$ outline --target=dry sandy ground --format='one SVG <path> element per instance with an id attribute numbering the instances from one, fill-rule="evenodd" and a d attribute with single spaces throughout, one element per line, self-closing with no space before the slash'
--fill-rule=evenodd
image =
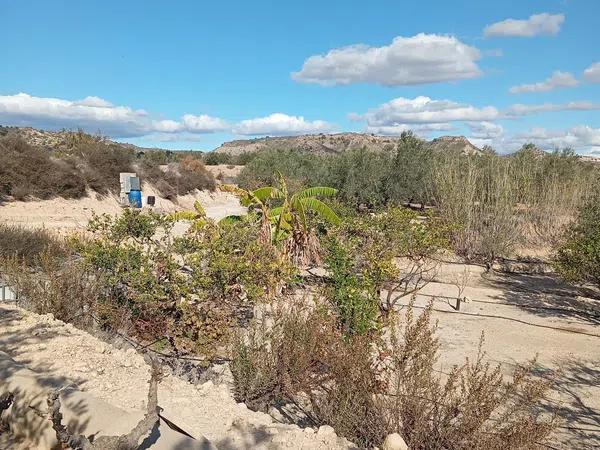
<path id="1" fill-rule="evenodd" d="M 148 387 L 149 369 L 142 357 L 133 350 L 119 350 L 68 324 L 55 320 L 51 316 L 34 314 L 13 306 L 0 303 L 0 349 L 28 368 L 39 373 L 42 379 L 60 380 L 65 385 L 72 385 L 126 411 L 144 411 Z M 227 383 L 216 385 L 211 381 L 195 386 L 176 377 L 168 376 L 159 385 L 159 405 L 173 422 L 193 436 L 203 435 L 220 449 L 277 449 L 281 448 L 300 449 L 347 449 L 352 447 L 348 442 L 337 437 L 330 427 L 301 429 L 297 426 L 278 423 L 270 415 L 249 411 L 245 405 L 236 403 L 231 394 Z"/>
<path id="2" fill-rule="evenodd" d="M 574 449 L 600 448 L 600 301 L 588 297 L 598 294 L 565 285 L 551 275 L 510 275 L 506 274 L 486 275 L 480 267 L 461 264 L 447 264 L 442 266 L 436 282 L 426 286 L 418 297 L 416 305 L 425 306 L 435 295 L 433 316 L 438 322 L 438 335 L 441 342 L 440 369 L 445 372 L 453 365 L 463 363 L 466 357 L 475 358 L 481 332 L 485 334 L 485 350 L 493 361 L 501 364 L 505 373 L 510 374 L 515 363 L 522 363 L 537 356 L 540 374 L 558 374 L 557 389 L 553 394 L 563 426 L 559 431 L 557 448 Z M 439 296 L 456 297 L 459 293 L 455 281 L 462 277 L 465 267 L 470 275 L 464 293 L 471 301 L 462 304 L 458 313 L 454 308 L 456 302 Z"/>
<path id="3" fill-rule="evenodd" d="M 5 223 L 21 225 L 29 227 L 41 227 L 61 233 L 85 229 L 87 223 L 94 213 L 115 215 L 123 211 L 116 196 L 110 196 L 99 198 L 92 192 L 90 195 L 84 198 L 75 200 L 68 200 L 60 198 L 42 201 L 11 202 L 0 205 L 0 223 Z M 210 217 L 217 220 L 231 214 L 242 214 L 245 210 L 239 203 L 238 199 L 233 195 L 219 191 L 213 192 L 199 192 L 179 197 L 177 203 L 161 198 L 150 188 L 144 188 L 144 195 L 156 195 L 156 211 L 169 212 L 180 210 L 192 210 L 195 201 L 199 200 Z"/>

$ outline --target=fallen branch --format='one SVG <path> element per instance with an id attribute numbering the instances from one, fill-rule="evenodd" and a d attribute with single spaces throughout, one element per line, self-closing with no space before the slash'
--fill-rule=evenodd
<path id="1" fill-rule="evenodd" d="M 0 415 L 11 406 L 14 399 L 14 395 L 10 391 L 0 395 Z M 0 434 L 9 430 L 8 424 L 3 421 L 0 416 Z"/>
<path id="2" fill-rule="evenodd" d="M 119 436 L 101 436 L 92 443 L 88 438 L 82 435 L 71 435 L 62 423 L 62 418 L 60 398 L 58 390 L 52 391 L 48 396 L 47 402 L 48 406 L 47 417 L 51 422 L 57 438 L 60 443 L 74 450 L 134 450 L 138 448 L 140 438 L 148 434 L 159 420 L 158 413 L 157 393 L 158 383 L 163 374 L 157 364 L 153 363 L 149 388 L 147 410 L 146 414 L 134 428 L 129 433 Z"/>
<path id="3" fill-rule="evenodd" d="M 0 396 L 0 415 L 4 411 L 8 409 L 11 405 L 14 399 L 14 395 L 11 392 L 7 392 L 1 395 Z"/>

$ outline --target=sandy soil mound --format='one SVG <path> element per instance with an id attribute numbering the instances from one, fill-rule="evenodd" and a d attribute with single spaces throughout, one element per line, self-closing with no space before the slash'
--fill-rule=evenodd
<path id="1" fill-rule="evenodd" d="M 133 350 L 119 350 L 70 325 L 54 319 L 49 315 L 37 315 L 14 306 L 2 304 L 0 308 L 0 350 L 10 355 L 13 359 L 46 378 L 67 385 L 71 385 L 128 412 L 144 411 L 148 388 L 149 368 L 141 356 Z M 302 429 L 294 425 L 278 423 L 270 415 L 249 411 L 245 405 L 236 403 L 232 396 L 227 383 L 215 384 L 211 381 L 195 386 L 173 376 L 167 376 L 159 386 L 159 405 L 170 419 L 191 435 L 203 435 L 220 449 L 277 449 L 281 448 L 324 449 L 343 449 L 354 448 L 346 441 L 336 436 L 332 428 L 324 426 L 317 430 L 310 428 Z"/>

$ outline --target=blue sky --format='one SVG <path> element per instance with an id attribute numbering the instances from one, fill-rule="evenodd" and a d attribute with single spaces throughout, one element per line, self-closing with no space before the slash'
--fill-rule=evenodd
<path id="1" fill-rule="evenodd" d="M 54 129 L 79 127 L 140 145 L 210 150 L 226 140 L 271 135 L 349 131 L 397 134 L 408 128 L 427 138 L 448 134 L 468 136 L 477 145 L 489 144 L 506 153 L 530 140 L 547 149 L 568 145 L 583 153 L 600 153 L 600 55 L 598 23 L 600 2 L 594 0 L 450 1 L 276 1 L 56 1 L 0 0 L 2 56 L 0 64 L 0 124 Z"/>

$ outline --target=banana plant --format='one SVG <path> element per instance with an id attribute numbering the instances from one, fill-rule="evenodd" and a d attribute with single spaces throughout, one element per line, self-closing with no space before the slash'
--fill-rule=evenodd
<path id="1" fill-rule="evenodd" d="M 309 227 L 308 217 L 309 213 L 315 214 L 327 222 L 335 225 L 339 223 L 340 219 L 328 205 L 316 197 L 334 197 L 338 191 L 330 187 L 311 187 L 290 195 L 283 177 L 279 172 L 278 177 L 278 186 L 269 186 L 250 191 L 235 186 L 227 185 L 220 186 L 222 190 L 236 194 L 240 199 L 241 204 L 248 207 L 256 207 L 261 210 L 263 227 L 269 231 L 269 238 L 273 244 L 280 246 L 297 262 L 304 264 L 310 261 L 318 263 L 318 240 L 313 231 Z M 269 205 L 273 200 L 279 205 L 270 209 Z"/>
<path id="2" fill-rule="evenodd" d="M 241 205 L 250 208 L 254 207 L 259 209 L 261 214 L 261 232 L 259 237 L 260 241 L 266 244 L 271 243 L 272 237 L 272 229 L 268 202 L 270 198 L 275 198 L 274 188 L 268 187 L 259 188 L 253 191 L 243 189 L 237 186 L 224 184 L 219 186 L 221 191 L 231 193 L 237 196 L 240 200 Z M 239 216 L 227 216 L 219 222 L 224 223 L 239 220 Z"/>
<path id="3" fill-rule="evenodd" d="M 204 228 L 207 224 L 209 220 L 204 209 L 199 201 L 196 200 L 193 205 L 194 209 L 193 211 L 179 211 L 172 213 L 167 216 L 170 219 L 174 221 L 190 221 L 192 224 L 189 230 L 192 231 L 199 231 Z"/>

